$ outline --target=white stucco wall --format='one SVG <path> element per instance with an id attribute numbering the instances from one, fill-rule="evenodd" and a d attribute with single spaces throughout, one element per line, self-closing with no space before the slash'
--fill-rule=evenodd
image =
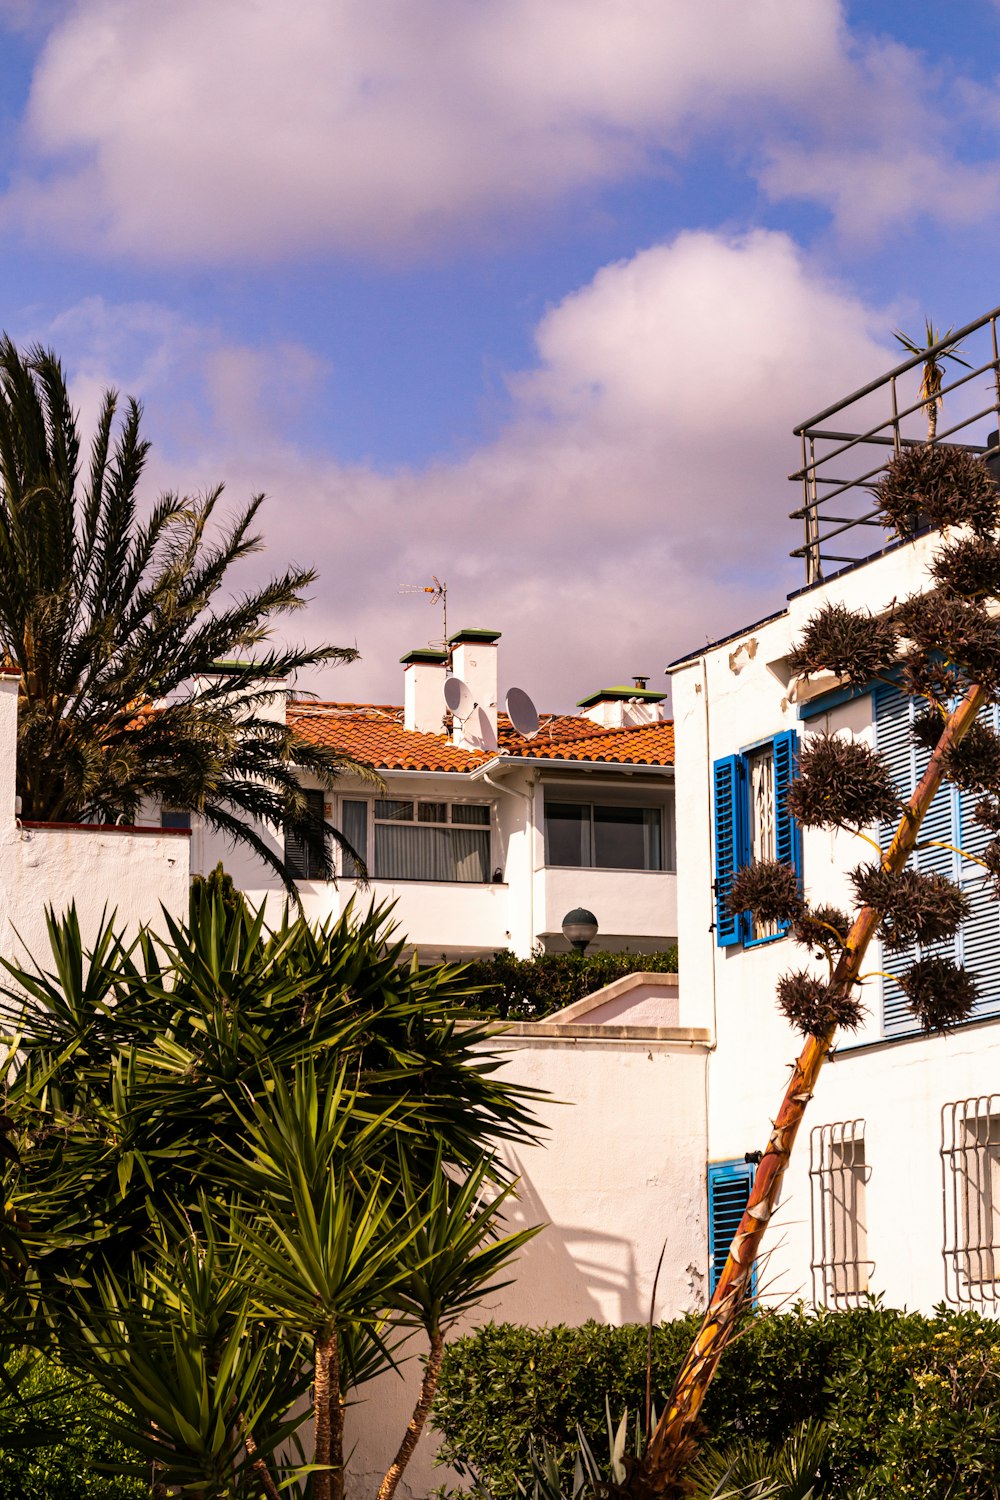
<path id="1" fill-rule="evenodd" d="M 711 774 L 713 762 L 784 730 L 845 730 L 871 742 L 871 698 L 864 696 L 804 725 L 788 695 L 788 675 L 783 660 L 806 620 L 825 598 L 875 610 L 922 587 L 934 538 L 923 538 L 790 601 L 787 613 L 709 650 L 674 670 L 678 837 L 681 1023 L 711 1027 L 717 1039 L 709 1074 L 709 1160 L 730 1160 L 763 1148 L 801 1040 L 775 1009 L 774 991 L 780 973 L 808 965 L 806 952 L 788 938 L 752 949 L 717 947 L 714 934 Z M 1000 1020 L 987 1021 L 943 1038 L 882 1040 L 880 979 L 875 974 L 861 990 L 869 1012 L 857 1036 L 842 1034 L 832 1066 L 824 1068 L 785 1180 L 781 1209 L 768 1235 L 764 1298 L 777 1302 L 811 1295 L 809 1132 L 819 1125 L 862 1118 L 866 1125 L 868 1255 L 876 1262 L 870 1289 L 884 1293 L 889 1303 L 929 1309 L 944 1297 L 940 1110 L 945 1103 L 1000 1089 Z M 804 830 L 803 867 L 807 895 L 851 909 L 845 872 L 871 855 L 870 845 L 844 834 Z M 878 945 L 872 945 L 867 966 L 870 974 L 883 967 Z"/>
<path id="2" fill-rule="evenodd" d="M 493 1320 L 535 1324 L 646 1321 L 660 1249 L 667 1247 L 658 1287 L 656 1317 L 667 1317 L 703 1304 L 707 1253 L 704 1190 L 707 1038 L 702 1034 L 652 1027 L 590 1027 L 545 1023 L 497 1038 L 493 1050 L 506 1056 L 506 1077 L 551 1095 L 537 1110 L 548 1131 L 543 1144 L 504 1154 L 521 1181 L 514 1225 L 545 1223 L 547 1227 L 520 1254 L 514 1283 L 487 1300 L 465 1327 Z M 419 1371 L 415 1361 L 404 1367 L 404 1378 L 390 1374 L 368 1388 L 348 1417 L 351 1500 L 368 1500 L 395 1451 L 413 1406 Z M 425 1435 L 404 1479 L 403 1497 L 423 1497 L 455 1476 L 433 1465 L 433 1436 Z"/>
<path id="3" fill-rule="evenodd" d="M 120 926 L 133 934 L 140 924 L 158 922 L 161 904 L 177 916 L 187 912 L 189 879 L 189 839 L 186 834 L 148 830 L 50 825 L 23 825 L 15 816 L 15 786 L 17 677 L 0 675 L 0 954 L 18 963 L 28 954 L 44 960 L 49 952 L 44 913 L 50 905 L 61 915 L 75 900 L 85 942 L 93 939 L 104 911 L 116 911 Z"/>

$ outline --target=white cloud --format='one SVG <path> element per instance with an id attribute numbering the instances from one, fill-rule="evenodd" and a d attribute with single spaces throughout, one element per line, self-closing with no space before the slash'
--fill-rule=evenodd
<path id="1" fill-rule="evenodd" d="M 394 255 L 485 231 L 505 214 L 548 213 L 565 195 L 645 172 L 660 173 L 707 131 L 725 135 L 755 170 L 763 149 L 770 192 L 818 197 L 855 219 L 860 188 L 893 157 L 928 83 L 909 51 L 876 47 L 856 56 L 837 0 L 698 0 L 331 0 L 298 0 L 291 7 L 244 0 L 82 0 L 54 24 L 37 66 L 24 128 L 24 154 L 2 210 L 6 220 L 32 232 L 146 259 L 262 259 L 329 248 Z M 865 119 L 868 142 L 841 170 L 851 181 L 826 181 L 826 153 L 844 145 Z M 904 214 L 922 199 L 916 171 L 893 194 L 894 212 Z M 818 155 L 801 157 L 801 140 L 815 130 Z M 934 164 L 951 159 L 932 130 Z"/>
<path id="2" fill-rule="evenodd" d="M 555 707 L 635 671 L 657 675 L 672 656 L 782 606 L 784 592 L 801 581 L 786 552 L 800 539 L 787 514 L 799 497 L 784 477 L 798 460 L 792 425 L 893 363 L 881 336 L 895 314 L 871 308 L 814 270 L 787 236 L 761 231 L 739 239 L 691 232 L 602 270 L 592 282 L 550 309 L 537 328 L 537 363 L 511 379 L 511 414 L 499 436 L 459 460 L 388 473 L 304 454 L 274 432 L 254 430 L 262 399 L 254 383 L 267 365 L 255 350 L 224 350 L 228 397 L 216 406 L 216 427 L 181 446 L 182 421 L 163 419 L 177 389 L 218 379 L 219 342 L 176 325 L 164 329 L 159 352 L 145 359 L 154 384 L 145 390 L 152 431 L 171 434 L 156 460 L 160 483 L 197 489 L 225 476 L 233 498 L 264 488 L 272 497 L 263 517 L 269 544 L 260 567 L 313 562 L 320 572 L 314 603 L 292 628 L 361 647 L 365 661 L 339 673 L 323 690 L 348 699 L 399 699 L 399 654 L 440 632 L 439 616 L 418 597 L 399 597 L 399 586 L 439 576 L 449 583 L 449 625 L 482 624 L 503 630 L 504 683 L 519 682 Z M 75 338 L 86 346 L 85 322 L 114 323 L 117 311 L 91 305 L 78 319 Z M 106 331 L 104 379 L 123 379 Z M 132 349 L 136 316 L 125 309 L 123 350 Z M 310 370 L 305 352 L 293 351 L 285 359 L 291 370 Z"/>

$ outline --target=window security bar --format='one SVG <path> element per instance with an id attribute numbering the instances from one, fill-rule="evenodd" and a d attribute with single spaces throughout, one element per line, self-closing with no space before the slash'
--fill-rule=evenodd
<path id="1" fill-rule="evenodd" d="M 838 1309 L 858 1305 L 868 1290 L 875 1263 L 867 1258 L 866 1188 L 870 1172 L 865 1156 L 865 1121 L 858 1119 L 816 1126 L 810 1134 L 810 1161 L 813 1299 L 816 1304 Z"/>
<path id="2" fill-rule="evenodd" d="M 1000 1094 L 990 1094 L 947 1104 L 942 1109 L 942 1165 L 944 1232 L 945 1293 L 947 1301 L 955 1305 L 989 1309 L 995 1315 L 1000 1298 Z"/>

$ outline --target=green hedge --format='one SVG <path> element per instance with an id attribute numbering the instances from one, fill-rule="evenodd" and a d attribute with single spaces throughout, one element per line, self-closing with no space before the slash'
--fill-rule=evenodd
<path id="1" fill-rule="evenodd" d="M 674 973 L 677 969 L 677 948 L 673 947 L 665 951 L 649 954 L 599 952 L 589 955 L 539 953 L 528 959 L 518 958 L 508 951 L 501 951 L 488 958 L 473 961 L 467 968 L 469 983 L 485 992 L 477 1000 L 477 1008 L 505 1019 L 540 1019 L 600 989 L 625 975 L 639 971 Z"/>
<path id="2" fill-rule="evenodd" d="M 830 1434 L 824 1493 L 846 1500 L 873 1500 L 883 1496 L 991 1500 L 1000 1496 L 1000 1324 L 969 1313 L 938 1312 L 931 1317 L 872 1307 L 847 1312 L 810 1314 L 803 1309 L 755 1318 L 727 1352 L 703 1411 L 707 1431 L 719 1445 L 750 1436 L 776 1447 L 807 1417 L 823 1419 Z M 579 1328 L 532 1329 L 494 1324 L 449 1346 L 432 1418 L 443 1438 L 441 1458 L 480 1477 L 496 1500 L 514 1500 L 517 1480 L 525 1477 L 528 1447 L 544 1440 L 563 1452 L 569 1470 L 576 1421 L 603 1452 L 605 1394 L 614 1413 L 641 1411 L 644 1398 L 647 1331 L 639 1326 L 612 1328 L 591 1322 Z M 657 1326 L 653 1339 L 653 1388 L 660 1406 L 697 1323 L 692 1318 Z"/>
<path id="3" fill-rule="evenodd" d="M 5 1389 L 0 1397 L 0 1500 L 131 1500 L 149 1496 L 149 1482 L 122 1476 L 122 1470 L 141 1461 L 139 1456 L 108 1433 L 107 1424 L 113 1413 L 106 1400 L 98 1393 L 51 1364 L 36 1358 L 18 1385 L 16 1395 Z M 16 1375 L 22 1359 L 17 1355 L 7 1366 L 8 1377 Z"/>

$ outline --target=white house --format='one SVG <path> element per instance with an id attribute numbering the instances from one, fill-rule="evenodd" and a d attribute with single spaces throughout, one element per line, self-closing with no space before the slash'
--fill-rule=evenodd
<path id="1" fill-rule="evenodd" d="M 598 919 L 600 949 L 654 952 L 677 941 L 674 848 L 673 729 L 663 713 L 664 694 L 651 691 L 644 682 L 595 692 L 581 702 L 578 715 L 542 715 L 538 735 L 526 739 L 498 709 L 498 632 L 466 629 L 450 637 L 451 661 L 444 651 L 420 648 L 404 656 L 401 705 L 290 701 L 285 712 L 301 737 L 344 751 L 377 767 L 386 784 L 383 792 L 349 776 L 331 794 L 312 782 L 311 793 L 327 821 L 342 829 L 369 867 L 371 885 L 360 888 L 350 861 L 342 861 L 337 883 L 324 880 L 316 852 L 296 840 L 285 848 L 307 916 L 317 920 L 340 912 L 351 897 L 395 902 L 395 921 L 423 958 L 460 958 L 507 949 L 526 956 L 536 947 L 566 949 L 561 926 L 568 911 L 584 906 Z M 220 859 L 252 902 L 284 900 L 281 884 L 252 854 L 200 829 L 195 821 L 192 841 L 193 867 L 204 872 Z M 469 688 L 491 724 L 485 738 L 447 710 L 443 687 L 452 670 Z M 281 853 L 282 835 L 273 828 L 263 833 Z"/>
<path id="2" fill-rule="evenodd" d="M 780 858 L 799 868 L 810 899 L 852 909 L 846 873 L 872 853 L 858 837 L 795 828 L 782 798 L 798 745 L 815 730 L 850 733 L 888 756 L 898 787 L 908 796 L 927 758 L 908 734 L 913 705 L 890 685 L 854 692 L 833 680 L 805 682 L 792 677 L 786 659 L 807 618 L 826 600 L 875 611 L 928 585 L 927 562 L 940 538 L 933 534 L 848 562 L 843 552 L 860 537 L 862 553 L 887 539 L 872 529 L 868 484 L 894 442 L 907 442 L 896 386 L 908 373 L 905 365 L 885 381 L 886 421 L 872 413 L 880 392 L 865 389 L 865 418 L 851 427 L 852 398 L 803 428 L 807 576 L 811 581 L 772 616 L 672 664 L 677 773 L 681 1014 L 687 1024 L 709 1027 L 715 1042 L 709 1070 L 708 1189 L 715 1276 L 746 1201 L 756 1153 L 763 1148 L 800 1040 L 774 1007 L 775 982 L 785 970 L 810 967 L 809 955 L 783 932 L 728 915 L 718 895 L 731 872 L 754 857 Z M 949 787 L 940 791 L 922 831 L 939 845 L 917 854 L 920 867 L 959 879 L 972 900 L 973 914 L 954 944 L 956 955 L 978 978 L 982 990 L 971 1021 L 946 1037 L 924 1037 L 891 975 L 893 960 L 872 949 L 862 993 L 868 1015 L 857 1034 L 843 1034 L 820 1079 L 786 1178 L 779 1217 L 768 1233 L 766 1266 L 758 1271 L 759 1296 L 767 1300 L 803 1298 L 843 1307 L 868 1292 L 883 1293 L 890 1304 L 928 1309 L 942 1301 L 996 1312 L 1000 1281 L 1000 913 L 980 869 L 945 846 L 981 847 L 988 835 L 972 822 L 970 798 Z M 992 457 L 979 412 L 963 435 L 975 450 Z M 848 565 L 824 578 L 831 549 Z"/>

